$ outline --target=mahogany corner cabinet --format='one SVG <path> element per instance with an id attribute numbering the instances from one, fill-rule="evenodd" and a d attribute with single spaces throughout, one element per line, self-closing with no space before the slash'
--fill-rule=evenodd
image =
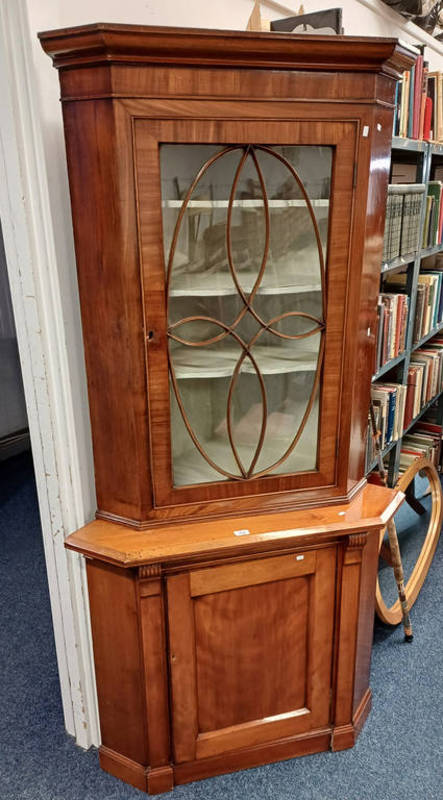
<path id="1" fill-rule="evenodd" d="M 97 24 L 39 34 L 60 75 L 91 416 L 98 506 L 97 519 L 70 536 L 66 546 L 86 555 L 102 740 L 99 758 L 104 769 L 149 793 L 167 791 L 177 783 L 303 754 L 352 746 L 370 708 L 369 673 L 379 532 L 401 503 L 402 493 L 365 483 L 364 470 L 367 421 L 396 78 L 413 62 L 413 54 L 396 40 Z"/>

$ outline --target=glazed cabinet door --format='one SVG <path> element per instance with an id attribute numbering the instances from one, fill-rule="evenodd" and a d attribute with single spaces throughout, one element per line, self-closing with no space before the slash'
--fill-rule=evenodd
<path id="1" fill-rule="evenodd" d="M 335 486 L 340 480 L 340 465 L 346 472 L 345 452 L 349 418 L 340 404 L 352 372 L 344 368 L 345 308 L 359 274 L 349 271 L 356 133 L 355 123 L 315 121 L 267 122 L 205 121 L 151 121 L 138 119 L 135 124 L 136 171 L 147 334 L 148 383 L 155 505 L 233 498 L 275 491 Z"/>
<path id="2" fill-rule="evenodd" d="M 336 548 L 321 549 L 194 570 L 167 579 L 174 763 L 183 763 L 301 734 L 329 726 L 330 709 Z"/>

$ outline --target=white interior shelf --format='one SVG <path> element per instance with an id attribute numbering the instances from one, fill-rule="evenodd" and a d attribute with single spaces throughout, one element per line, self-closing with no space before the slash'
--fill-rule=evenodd
<path id="1" fill-rule="evenodd" d="M 217 349 L 208 349 L 208 347 L 194 347 L 182 345 L 173 348 L 171 355 L 174 368 L 177 379 L 195 379 L 231 377 L 241 353 L 240 346 L 234 347 L 221 347 Z M 262 374 L 277 374 L 299 372 L 311 372 L 317 369 L 317 352 L 312 349 L 284 345 L 280 346 L 263 345 L 255 344 L 251 351 Z M 240 367 L 240 373 L 255 374 L 254 366 L 247 356 Z"/>
<path id="2" fill-rule="evenodd" d="M 202 200 L 190 200 L 187 204 L 187 208 L 205 209 L 226 208 L 230 205 L 228 200 L 216 200 L 204 199 Z M 308 203 L 303 199 L 286 199 L 268 199 L 268 208 L 274 208 L 306 207 Z M 264 208 L 264 202 L 262 198 L 254 198 L 252 199 L 237 199 L 233 201 L 233 207 L 246 209 L 253 208 Z M 162 201 L 162 208 L 178 209 L 183 206 L 183 200 L 180 199 L 176 200 L 168 200 Z M 329 207 L 329 199 L 310 199 L 312 207 Z"/>
<path id="3" fill-rule="evenodd" d="M 193 445 L 174 457 L 174 484 L 177 486 L 223 480 L 223 476 L 212 468 Z M 316 469 L 316 454 L 318 405 L 315 403 L 303 433 L 293 452 L 281 466 L 275 469 L 275 474 L 312 470 Z M 272 419 L 268 419 L 273 435 L 267 440 L 255 469 L 256 472 L 275 462 L 282 456 L 296 432 L 301 418 L 294 416 L 291 425 L 279 431 L 273 430 Z M 220 466 L 234 474 L 238 474 L 238 467 L 234 459 L 230 445 L 226 438 L 215 437 L 210 440 L 203 440 L 202 445 L 208 455 Z M 247 469 L 255 452 L 255 444 L 246 444 L 238 439 L 234 432 L 234 441 L 243 464 Z"/>
<path id="4" fill-rule="evenodd" d="M 321 289 L 318 249 L 312 246 L 303 248 L 291 262 L 287 264 L 287 259 L 274 261 L 270 259 L 267 265 L 256 295 L 277 295 L 319 293 Z M 225 267 L 219 270 L 212 268 L 205 271 L 190 271 L 189 264 L 183 264 L 184 258 L 177 252 L 177 266 L 174 265 L 169 293 L 170 297 L 220 296 L 237 295 L 238 292 L 229 269 Z M 257 275 L 257 271 L 253 272 L 249 270 L 237 270 L 237 277 L 240 285 L 245 294 L 251 294 Z"/>
<path id="5" fill-rule="evenodd" d="M 232 278 L 229 273 L 215 275 L 214 273 L 196 273 L 192 275 L 175 276 L 169 297 L 210 296 L 225 296 L 238 295 L 237 289 Z M 277 285 L 273 284 L 264 278 L 257 291 L 256 295 L 272 295 L 303 294 L 315 292 L 321 292 L 321 284 L 314 282 L 306 276 L 305 280 L 299 280 L 295 283 L 284 283 Z M 245 294 L 250 295 L 257 275 L 239 273 L 238 277 L 240 285 Z"/>

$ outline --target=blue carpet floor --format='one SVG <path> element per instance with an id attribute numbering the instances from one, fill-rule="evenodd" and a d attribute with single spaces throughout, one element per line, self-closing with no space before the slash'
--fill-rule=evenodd
<path id="1" fill-rule="evenodd" d="M 443 549 L 440 545 L 423 590 L 413 610 L 414 644 L 404 645 L 402 631 L 376 626 L 372 666 L 373 711 L 354 749 L 340 753 L 323 753 L 216 778 L 176 788 L 170 796 L 180 800 L 238 800 L 262 798 L 277 800 L 443 800 L 443 644 L 442 625 Z M 29 456 L 23 455 L 0 465 L 0 599 L 2 612 L 0 631 L 0 800 L 141 800 L 145 795 L 101 772 L 95 750 L 83 753 L 64 732 L 47 586 L 33 473 Z"/>

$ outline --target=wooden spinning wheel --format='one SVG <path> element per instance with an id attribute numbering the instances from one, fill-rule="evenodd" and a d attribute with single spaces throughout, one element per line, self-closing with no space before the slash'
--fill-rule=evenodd
<path id="1" fill-rule="evenodd" d="M 420 458 L 413 462 L 399 480 L 396 487 L 407 494 L 409 487 L 413 485 L 414 478 L 418 473 L 422 473 L 428 478 L 431 494 L 432 503 L 428 528 L 422 547 L 410 576 L 406 584 L 406 592 L 409 608 L 414 604 L 425 580 L 437 546 L 443 519 L 443 513 L 442 490 L 439 476 L 434 465 L 427 458 Z M 380 586 L 379 580 L 377 577 L 376 596 L 376 613 L 385 624 L 396 625 L 402 621 L 402 613 L 399 600 L 389 607 L 384 600 Z M 380 555 L 389 562 L 389 548 L 384 541 L 385 528 L 380 533 Z M 418 502 L 413 496 L 410 500 L 410 505 L 419 513 Z"/>

